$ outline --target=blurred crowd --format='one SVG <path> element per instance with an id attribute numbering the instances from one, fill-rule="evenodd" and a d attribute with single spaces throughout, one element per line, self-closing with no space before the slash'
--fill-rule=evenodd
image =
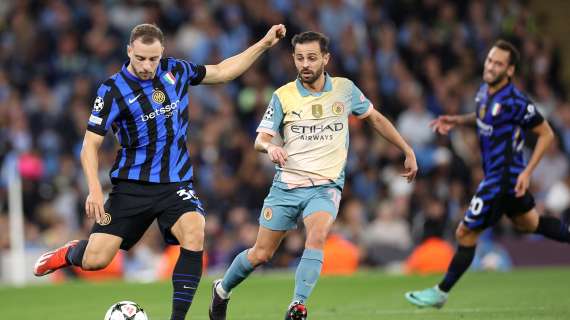
<path id="1" fill-rule="evenodd" d="M 253 151 L 254 132 L 274 89 L 296 78 L 289 40 L 296 33 L 310 29 L 323 32 L 331 38 L 331 59 L 326 69 L 331 75 L 351 78 L 382 113 L 391 119 L 416 152 L 420 168 L 417 182 L 408 185 L 399 175 L 403 162 L 402 154 L 360 120 L 351 119 L 351 142 L 343 200 L 333 233 L 357 247 L 361 265 L 383 266 L 405 259 L 416 246 L 432 236 L 452 241 L 453 232 L 482 176 L 478 142 L 474 128 L 461 128 L 448 137 L 435 135 L 427 125 L 440 114 L 460 114 L 474 111 L 474 94 L 481 80 L 482 64 L 489 48 L 500 37 L 514 42 L 523 56 L 514 82 L 532 97 L 541 113 L 551 122 L 557 137 L 533 175 L 531 188 L 541 213 L 559 216 L 568 215 L 570 204 L 570 104 L 561 79 L 561 59 L 555 42 L 542 32 L 540 22 L 524 3 L 508 0 L 486 1 L 449 1 L 445 0 L 387 1 L 346 0 L 314 1 L 179 0 L 149 1 L 14 0 L 0 2 L 0 164 L 3 173 L 0 183 L 0 250 L 9 249 L 6 178 L 15 162 L 23 178 L 26 249 L 42 249 L 58 246 L 70 239 L 86 237 L 93 222 L 85 218 L 84 205 L 87 190 L 78 157 L 97 86 L 125 63 L 127 40 L 132 27 L 142 22 L 156 23 L 166 33 L 166 54 L 201 64 L 214 64 L 243 50 L 263 36 L 272 24 L 284 23 L 288 27 L 287 39 L 269 51 L 240 78 L 224 86 L 199 86 L 190 88 L 190 148 L 198 194 L 207 209 L 206 241 L 210 268 L 224 269 L 236 253 L 254 244 L 258 216 L 275 170 L 265 155 Z M 154 226 L 127 257 L 129 267 L 143 269 L 157 260 L 165 246 Z M 283 268 L 292 265 L 304 247 L 301 229 L 291 232 L 271 264 Z M 100 153 L 100 176 L 107 191 L 111 188 L 108 174 L 118 147 L 109 133 Z M 489 238 L 518 236 L 511 229 L 500 225 L 489 232 Z M 534 142 L 528 139 L 529 153 Z"/>

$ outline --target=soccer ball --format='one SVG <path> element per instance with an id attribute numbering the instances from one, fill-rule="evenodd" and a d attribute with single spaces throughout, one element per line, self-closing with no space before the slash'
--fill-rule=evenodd
<path id="1" fill-rule="evenodd" d="M 106 313 L 104 320 L 148 320 L 148 317 L 144 311 L 137 303 L 130 301 L 121 301 L 111 306 Z"/>

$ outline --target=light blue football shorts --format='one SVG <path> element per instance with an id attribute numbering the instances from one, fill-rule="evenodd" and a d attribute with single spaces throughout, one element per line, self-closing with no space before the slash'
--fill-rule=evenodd
<path id="1" fill-rule="evenodd" d="M 284 189 L 274 186 L 271 187 L 268 196 L 265 198 L 263 208 L 260 215 L 259 220 L 260 225 L 271 230 L 278 230 L 283 231 L 297 228 L 297 221 L 302 213 L 302 218 L 305 218 L 311 214 L 318 211 L 324 211 L 330 213 L 334 220 L 336 219 L 342 191 L 340 187 L 330 184 L 325 185 L 308 187 L 303 187 L 291 189 Z"/>

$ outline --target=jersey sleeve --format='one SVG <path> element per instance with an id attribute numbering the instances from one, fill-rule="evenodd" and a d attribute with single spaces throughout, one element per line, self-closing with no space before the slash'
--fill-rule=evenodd
<path id="1" fill-rule="evenodd" d="M 270 134 L 271 136 L 275 136 L 279 131 L 283 122 L 284 115 L 281 103 L 278 96 L 274 93 L 262 119 L 257 129 L 257 132 L 262 132 Z"/>
<path id="2" fill-rule="evenodd" d="M 182 64 L 184 69 L 183 78 L 188 84 L 194 86 L 200 84 L 204 78 L 206 74 L 206 69 L 204 65 L 200 65 L 190 62 L 183 60 L 177 60 Z"/>
<path id="3" fill-rule="evenodd" d="M 373 106 L 371 102 L 361 91 L 353 82 L 352 84 L 351 107 L 351 111 L 353 115 L 357 116 L 358 118 L 363 119 L 369 116 L 373 109 Z"/>
<path id="4" fill-rule="evenodd" d="M 519 125 L 524 129 L 531 129 L 541 124 L 544 120 L 543 116 L 541 115 L 539 111 L 534 104 L 530 101 L 526 101 L 523 103 L 519 103 L 520 108 L 515 117 L 515 122 Z"/>
<path id="5" fill-rule="evenodd" d="M 97 96 L 94 101 L 92 110 L 88 121 L 87 130 L 102 136 L 104 136 L 119 114 L 119 109 L 108 85 L 102 84 L 97 91 Z"/>

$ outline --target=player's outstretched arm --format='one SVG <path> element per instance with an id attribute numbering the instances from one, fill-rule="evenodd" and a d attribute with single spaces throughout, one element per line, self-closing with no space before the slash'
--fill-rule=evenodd
<path id="1" fill-rule="evenodd" d="M 476 123 L 476 113 L 470 113 L 465 115 L 443 115 L 432 121 L 429 125 L 433 131 L 443 135 L 447 135 L 452 129 L 458 125 L 470 125 Z"/>
<path id="2" fill-rule="evenodd" d="M 414 151 L 403 138 L 389 120 L 376 110 L 374 109 L 366 119 L 372 125 L 376 132 L 377 132 L 385 138 L 391 143 L 398 147 L 405 155 L 405 160 L 404 164 L 405 172 L 401 174 L 409 182 L 413 181 L 417 173 L 418 168 Z"/>
<path id="3" fill-rule="evenodd" d="M 88 184 L 89 194 L 86 200 L 85 207 L 86 213 L 89 218 L 95 218 L 97 222 L 101 222 L 105 214 L 103 204 L 104 198 L 101 185 L 98 176 L 98 152 L 104 138 L 103 136 L 87 131 L 85 135 L 80 156 L 83 169 Z"/>
<path id="4" fill-rule="evenodd" d="M 537 142 L 531 157 L 525 169 L 519 174 L 515 188 L 516 196 L 521 198 L 525 193 L 529 186 L 530 180 L 532 173 L 540 161 L 544 154 L 547 149 L 550 145 L 554 139 L 554 134 L 550 126 L 545 119 L 543 122 L 532 129 L 532 132 L 538 135 Z"/>
<path id="5" fill-rule="evenodd" d="M 281 147 L 273 144 L 271 141 L 273 137 L 269 133 L 261 132 L 257 135 L 254 146 L 255 150 L 260 152 L 267 153 L 270 159 L 273 163 L 277 164 L 282 167 L 285 166 L 288 156 L 286 151 Z"/>
<path id="6" fill-rule="evenodd" d="M 272 26 L 265 36 L 255 44 L 239 54 L 226 59 L 216 65 L 206 65 L 206 73 L 204 78 L 201 83 L 204 84 L 215 84 L 224 83 L 232 80 L 244 73 L 263 52 L 274 45 L 286 35 L 286 27 L 282 24 Z"/>

